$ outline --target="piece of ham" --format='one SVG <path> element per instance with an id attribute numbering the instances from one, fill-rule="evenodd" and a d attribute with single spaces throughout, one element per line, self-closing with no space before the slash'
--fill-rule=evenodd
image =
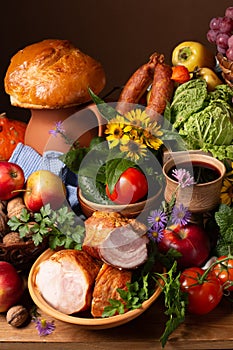
<path id="1" fill-rule="evenodd" d="M 147 230 L 146 226 L 135 219 L 127 219 L 118 213 L 112 212 L 94 212 L 92 216 L 85 221 L 85 236 L 83 244 L 83 250 L 88 252 L 90 255 L 118 268 L 129 269 L 134 269 L 141 265 L 147 260 L 148 254 L 147 248 L 148 240 L 147 236 L 145 234 Z"/>
<path id="2" fill-rule="evenodd" d="M 105 307 L 110 305 L 109 299 L 122 300 L 119 293 L 117 291 L 118 287 L 120 289 L 127 290 L 127 283 L 131 282 L 132 275 L 132 271 L 126 270 L 119 270 L 119 269 L 104 263 L 101 268 L 97 276 L 93 293 L 93 297 L 91 307 L 91 313 L 93 317 L 102 317 L 103 312 Z"/>
<path id="3" fill-rule="evenodd" d="M 36 285 L 44 299 L 53 307 L 57 310 L 66 314 L 73 314 L 88 309 L 91 305 L 92 295 L 95 279 L 101 266 L 98 262 L 85 252 L 76 250 L 67 249 L 61 250 L 55 253 L 47 260 L 40 263 L 36 277 Z"/>

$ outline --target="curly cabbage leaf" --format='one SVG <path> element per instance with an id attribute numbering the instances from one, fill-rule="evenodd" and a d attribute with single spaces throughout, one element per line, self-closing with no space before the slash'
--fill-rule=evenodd
<path id="1" fill-rule="evenodd" d="M 184 138 L 189 149 L 201 149 L 204 151 L 212 153 L 214 157 L 221 159 L 229 158 L 232 159 L 233 151 L 233 108 L 226 102 L 219 99 L 217 100 L 212 100 L 206 108 L 199 112 L 192 114 L 184 124 L 182 129 L 180 129 L 179 134 Z"/>
<path id="2" fill-rule="evenodd" d="M 185 83 L 180 85 L 176 90 L 174 95 L 173 100 L 170 106 L 170 119 L 175 129 L 179 129 L 188 118 L 194 113 L 198 112 L 206 106 L 206 99 L 208 94 L 207 89 L 207 85 L 204 79 L 194 79 L 196 80 L 191 80 Z"/>

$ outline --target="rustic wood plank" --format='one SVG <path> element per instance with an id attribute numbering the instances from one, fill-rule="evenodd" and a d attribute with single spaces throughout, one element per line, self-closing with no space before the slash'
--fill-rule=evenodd
<path id="1" fill-rule="evenodd" d="M 162 349 L 159 339 L 162 334 L 166 320 L 164 313 L 163 300 L 163 296 L 160 296 L 158 300 L 142 315 L 129 323 L 115 328 L 103 330 L 88 330 L 76 325 L 68 324 L 55 320 L 56 329 L 51 335 L 44 337 L 39 337 L 33 322 L 21 329 L 14 328 L 6 323 L 4 314 L 0 314 L 0 346 L 1 350 L 10 350 L 16 348 L 22 350 L 41 350 L 46 343 L 46 349 L 51 350 L 72 350 L 77 349 L 82 350 L 86 349 L 101 350 L 115 350 L 131 348 L 136 350 L 153 349 Z M 186 320 L 171 336 L 165 348 L 166 350 L 187 349 L 233 349 L 233 334 L 232 330 L 233 318 L 233 305 L 224 298 L 219 306 L 209 314 L 201 316 L 187 315 Z M 43 313 L 40 314 L 48 320 L 52 319 Z"/>

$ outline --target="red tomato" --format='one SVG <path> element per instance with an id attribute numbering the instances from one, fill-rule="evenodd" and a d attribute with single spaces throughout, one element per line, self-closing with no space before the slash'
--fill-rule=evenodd
<path id="1" fill-rule="evenodd" d="M 115 188 L 111 194 L 109 190 L 108 185 L 106 185 L 106 193 L 109 198 L 114 202 L 118 204 L 124 204 L 135 203 L 146 195 L 148 191 L 148 185 L 146 177 L 141 171 L 135 168 L 129 168 L 123 172 L 115 186 Z"/>
<path id="2" fill-rule="evenodd" d="M 233 259 L 228 259 L 224 261 L 221 262 L 222 259 L 227 258 L 226 256 L 221 256 L 216 260 L 220 262 L 214 266 L 212 271 L 213 271 L 216 276 L 220 281 L 224 289 L 227 290 L 232 291 L 233 289 Z"/>
<path id="3" fill-rule="evenodd" d="M 205 272 L 206 271 L 198 267 L 192 267 L 183 271 L 180 276 L 181 290 L 188 294 L 188 312 L 195 314 L 205 314 L 211 311 L 218 305 L 222 298 L 223 294 L 223 289 L 221 284 L 219 280 L 212 272 L 208 272 L 204 279 L 202 277 Z"/>

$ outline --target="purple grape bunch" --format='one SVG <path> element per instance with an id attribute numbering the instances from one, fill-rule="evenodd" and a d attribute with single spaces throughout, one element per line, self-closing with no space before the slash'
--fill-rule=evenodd
<path id="1" fill-rule="evenodd" d="M 226 59 L 233 61 L 233 7 L 228 7 L 225 11 L 225 15 L 221 17 L 215 17 L 211 19 L 209 25 L 209 29 L 207 33 L 207 40 L 211 43 L 215 44 L 217 48 L 217 51 L 221 53 L 225 56 L 228 58 Z"/>

